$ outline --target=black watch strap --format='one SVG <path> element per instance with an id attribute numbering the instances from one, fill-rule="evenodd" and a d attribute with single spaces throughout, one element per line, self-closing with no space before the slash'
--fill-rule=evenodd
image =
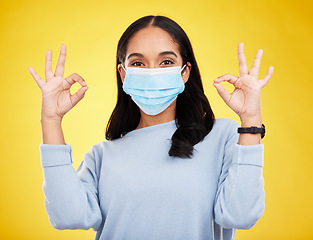
<path id="1" fill-rule="evenodd" d="M 261 128 L 255 127 L 257 126 L 245 127 L 238 127 L 238 133 L 250 133 L 254 134 L 261 133 L 261 140 L 265 135 L 265 126 L 263 123 Z"/>

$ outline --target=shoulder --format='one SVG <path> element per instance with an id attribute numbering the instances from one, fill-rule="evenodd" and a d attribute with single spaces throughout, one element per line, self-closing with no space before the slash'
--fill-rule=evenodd
<path id="1" fill-rule="evenodd" d="M 237 128 L 240 127 L 240 124 L 236 121 L 232 119 L 226 118 L 216 118 L 213 127 L 214 129 L 214 127 L 220 129 L 218 130 L 222 130 L 226 131 L 225 130 L 230 128 L 231 129 Z"/>
<path id="2" fill-rule="evenodd" d="M 237 130 L 239 126 L 240 128 L 240 124 L 235 121 L 235 120 L 227 118 L 217 118 L 216 117 L 215 122 L 211 131 L 207 136 L 207 138 L 212 138 L 216 140 L 214 141 L 226 142 L 231 138 L 234 136 L 238 135 L 238 134 Z"/>
<path id="3" fill-rule="evenodd" d="M 108 146 L 109 143 L 110 145 L 110 141 L 102 141 L 91 145 L 91 146 L 86 154 L 85 152 L 84 158 L 83 160 L 88 167 L 89 169 L 93 169 L 93 171 L 95 171 L 98 176 L 101 174 L 101 170 L 103 162 L 104 157 L 106 154 Z"/>
<path id="4" fill-rule="evenodd" d="M 112 141 L 108 140 L 104 140 L 106 141 L 103 141 L 96 143 L 92 145 L 89 151 L 90 152 L 95 155 L 102 155 L 102 154 L 108 146 L 109 145 L 110 145 Z"/>
<path id="5" fill-rule="evenodd" d="M 102 158 L 104 154 L 104 153 L 108 152 L 112 150 L 112 148 L 118 148 L 122 146 L 120 145 L 124 142 L 124 138 L 117 138 L 119 139 L 109 140 L 105 140 L 97 143 L 91 146 L 90 150 L 88 151 L 91 152 L 95 157 Z"/>

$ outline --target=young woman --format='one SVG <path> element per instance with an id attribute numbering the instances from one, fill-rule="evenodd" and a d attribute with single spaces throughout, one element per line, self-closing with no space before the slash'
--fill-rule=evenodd
<path id="1" fill-rule="evenodd" d="M 209 103 L 204 93 L 199 71 L 189 39 L 181 27 L 171 19 L 161 16 L 147 16 L 137 20 L 126 29 L 118 43 L 116 64 L 118 93 L 117 102 L 106 128 L 106 141 L 93 145 L 85 155 L 76 172 L 72 166 L 72 147 L 64 141 L 61 125 L 62 117 L 81 100 L 88 88 L 83 78 L 75 73 L 63 79 L 66 51 L 65 45 L 61 45 L 60 55 L 54 74 L 51 68 L 52 52 L 47 50 L 46 61 L 46 82 L 41 79 L 30 66 L 29 70 L 42 92 L 42 114 L 41 119 L 44 144 L 40 144 L 41 162 L 44 178 L 43 188 L 45 196 L 45 204 L 51 225 L 57 229 L 92 229 L 97 231 L 95 239 L 116 240 L 166 239 L 175 240 L 234 239 L 236 229 L 249 229 L 257 223 L 264 211 L 264 182 L 262 174 L 264 146 L 261 142 L 261 133 L 254 132 L 256 128 L 248 129 L 247 133 L 238 133 L 238 127 L 248 128 L 254 126 L 262 131 L 262 120 L 260 102 L 261 89 L 267 84 L 273 72 L 273 67 L 269 68 L 267 75 L 258 81 L 258 74 L 262 52 L 261 48 L 257 53 L 252 69 L 248 69 L 241 42 L 238 47 L 238 53 L 240 76 L 226 74 L 214 80 L 214 86 L 227 105 L 238 114 L 241 120 L 241 127 L 236 121 L 225 118 L 215 118 Z M 230 94 L 219 84 L 225 80 L 235 86 L 235 90 Z M 74 95 L 70 95 L 70 88 L 76 81 L 82 86 Z"/>

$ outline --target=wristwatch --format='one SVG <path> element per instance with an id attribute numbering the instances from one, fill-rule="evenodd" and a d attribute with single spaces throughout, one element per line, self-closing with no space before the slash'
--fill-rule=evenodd
<path id="1" fill-rule="evenodd" d="M 245 127 L 238 127 L 238 133 L 250 133 L 254 134 L 261 133 L 261 140 L 265 135 L 265 126 L 263 123 L 261 128 L 255 127 L 257 126 Z"/>

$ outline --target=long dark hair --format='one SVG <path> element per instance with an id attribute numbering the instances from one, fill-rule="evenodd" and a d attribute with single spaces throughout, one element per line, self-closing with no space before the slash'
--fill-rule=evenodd
<path id="1" fill-rule="evenodd" d="M 204 94 L 203 87 L 200 74 L 189 39 L 183 29 L 175 21 L 163 16 L 151 16 L 153 15 L 140 18 L 131 24 L 122 35 L 118 43 L 116 61 L 116 69 L 119 64 L 124 62 L 125 58 L 128 41 L 136 32 L 148 26 L 153 26 L 161 28 L 170 34 L 173 39 L 179 46 L 180 53 L 184 64 L 188 62 L 192 65 L 189 78 L 185 85 L 185 89 L 182 93 L 178 95 L 176 102 L 176 112 L 175 121 L 177 129 L 172 136 L 171 141 L 171 147 L 169 150 L 169 156 L 175 156 L 183 158 L 192 158 L 194 148 L 193 146 L 203 140 L 204 138 L 211 130 L 215 121 L 215 117 L 208 100 Z M 134 130 L 138 126 L 140 119 L 140 112 L 139 108 L 132 100 L 130 96 L 123 91 L 121 78 L 118 70 L 116 70 L 118 93 L 116 105 L 111 115 L 106 128 L 106 140 L 112 140 L 122 137 L 123 133 Z"/>

